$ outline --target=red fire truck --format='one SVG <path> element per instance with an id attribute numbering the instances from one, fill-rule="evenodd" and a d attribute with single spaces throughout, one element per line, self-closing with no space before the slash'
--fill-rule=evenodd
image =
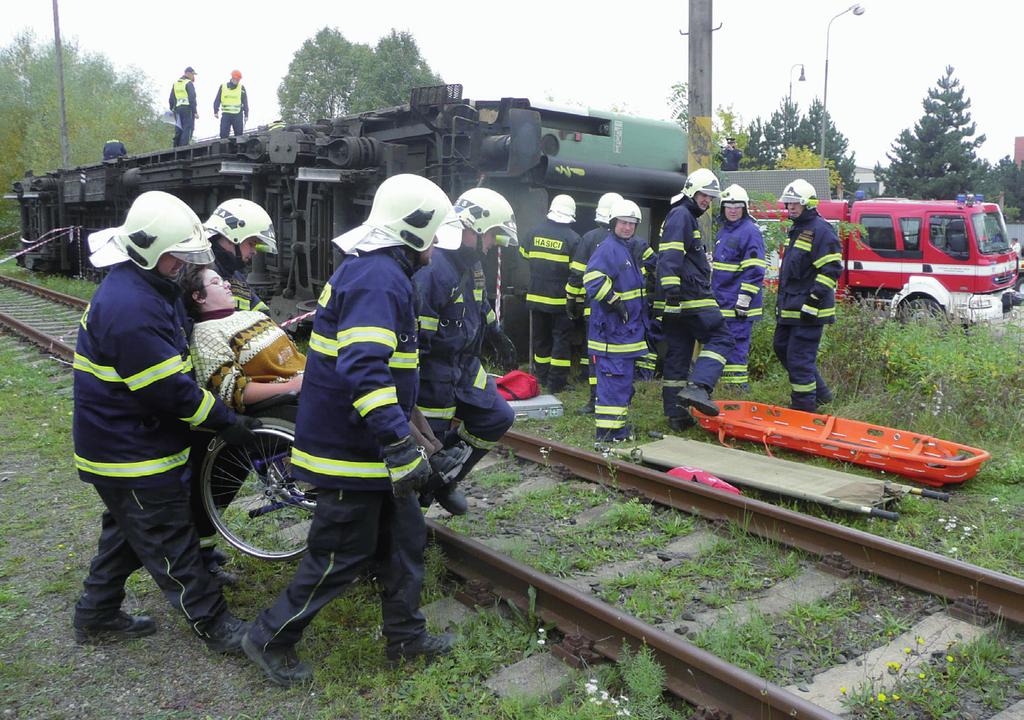
<path id="1" fill-rule="evenodd" d="M 909 318 L 939 314 L 964 323 L 1006 320 L 1018 297 L 1014 291 L 1018 268 L 1017 255 L 1010 247 L 1006 227 L 999 206 L 970 195 L 961 195 L 955 200 L 920 200 L 881 198 L 848 202 L 823 201 L 817 206 L 821 216 L 835 223 L 845 222 L 860 226 L 864 231 L 840 232 L 845 265 L 839 286 L 855 296 L 887 304 L 893 317 Z M 753 213 L 760 221 L 785 219 L 785 211 L 772 210 Z"/>

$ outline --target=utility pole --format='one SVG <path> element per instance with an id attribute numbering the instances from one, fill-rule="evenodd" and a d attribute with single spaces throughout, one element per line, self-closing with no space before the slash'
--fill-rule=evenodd
<path id="1" fill-rule="evenodd" d="M 688 39 L 688 174 L 699 168 L 710 168 L 712 155 L 712 0 L 689 0 Z"/>
<path id="2" fill-rule="evenodd" d="M 61 161 L 63 170 L 70 166 L 70 154 L 64 85 L 63 58 L 59 21 L 58 0 L 52 0 L 57 75 L 61 124 Z"/>

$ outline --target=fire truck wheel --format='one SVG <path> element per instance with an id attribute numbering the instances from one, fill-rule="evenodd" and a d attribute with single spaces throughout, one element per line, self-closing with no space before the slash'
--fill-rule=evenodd
<path id="1" fill-rule="evenodd" d="M 903 302 L 897 307 L 897 318 L 904 323 L 915 323 L 923 321 L 946 319 L 946 314 L 941 305 L 931 298 L 914 298 Z"/>

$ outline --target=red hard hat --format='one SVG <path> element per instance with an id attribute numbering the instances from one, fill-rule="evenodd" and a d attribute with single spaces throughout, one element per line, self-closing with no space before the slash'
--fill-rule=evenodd
<path id="1" fill-rule="evenodd" d="M 242 75 L 240 71 L 238 70 L 233 70 L 231 73 L 231 77 L 235 79 L 241 79 Z"/>

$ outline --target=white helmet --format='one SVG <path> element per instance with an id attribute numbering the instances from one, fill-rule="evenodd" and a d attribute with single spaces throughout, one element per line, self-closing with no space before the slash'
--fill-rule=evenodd
<path id="1" fill-rule="evenodd" d="M 623 220 L 639 224 L 642 218 L 642 214 L 638 205 L 632 201 L 620 198 L 612 207 L 610 213 L 610 220 L 613 224 L 615 220 Z"/>
<path id="2" fill-rule="evenodd" d="M 783 192 L 778 201 L 784 203 L 798 203 L 808 208 L 813 208 L 817 206 L 818 202 L 817 194 L 815 188 L 807 181 L 803 179 L 796 179 L 789 184 Z"/>
<path id="3" fill-rule="evenodd" d="M 576 207 L 575 201 L 571 196 L 564 194 L 559 194 L 552 199 L 547 217 L 554 222 L 565 224 L 571 223 L 575 221 Z"/>
<path id="4" fill-rule="evenodd" d="M 517 228 L 513 210 L 507 199 L 497 192 L 487 188 L 473 188 L 463 192 L 454 205 L 455 214 L 465 228 L 472 230 L 479 235 L 483 235 L 492 229 L 496 229 L 497 244 L 504 246 L 517 243 Z"/>
<path id="5" fill-rule="evenodd" d="M 608 224 L 612 217 L 610 214 L 615 203 L 622 200 L 622 196 L 617 193 L 610 192 L 600 196 L 595 213 L 595 221 L 602 224 Z"/>
<path id="6" fill-rule="evenodd" d="M 712 198 L 716 198 L 720 196 L 720 185 L 718 179 L 711 170 L 703 168 L 699 168 L 688 176 L 681 194 L 692 199 L 699 191 Z"/>
<path id="7" fill-rule="evenodd" d="M 749 197 L 744 188 L 737 184 L 732 184 L 723 190 L 720 196 L 720 200 L 723 205 L 727 203 L 742 203 L 745 209 L 749 209 Z"/>
<path id="8" fill-rule="evenodd" d="M 257 249 L 276 254 L 277 250 L 276 237 L 271 217 L 259 204 L 246 199 L 236 198 L 223 201 L 204 224 L 208 237 L 218 234 L 226 238 L 235 245 L 239 245 L 252 236 L 257 239 Z"/>
<path id="9" fill-rule="evenodd" d="M 144 269 L 153 269 L 164 254 L 169 253 L 183 262 L 195 264 L 207 264 L 213 262 L 214 256 L 198 216 L 179 198 L 161 191 L 150 191 L 142 194 L 133 202 L 122 225 L 114 230 L 114 237 L 130 260 Z"/>
<path id="10" fill-rule="evenodd" d="M 377 189 L 370 212 L 364 225 L 384 232 L 417 251 L 423 251 L 433 243 L 437 231 L 453 208 L 451 202 L 440 187 L 426 178 L 411 174 L 399 174 L 386 179 Z"/>

